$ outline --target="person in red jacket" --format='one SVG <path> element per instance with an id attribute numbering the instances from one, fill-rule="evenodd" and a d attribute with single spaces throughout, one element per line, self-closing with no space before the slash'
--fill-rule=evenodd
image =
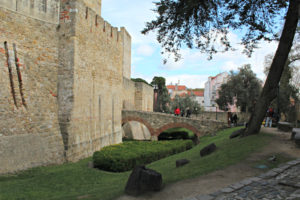
<path id="1" fill-rule="evenodd" d="M 174 111 L 175 116 L 179 116 L 180 114 L 180 110 L 178 106 Z"/>

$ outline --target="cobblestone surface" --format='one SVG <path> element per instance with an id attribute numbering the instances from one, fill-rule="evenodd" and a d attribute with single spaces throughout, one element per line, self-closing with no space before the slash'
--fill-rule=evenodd
<path id="1" fill-rule="evenodd" d="M 258 200 L 256 199 L 265 200 L 300 200 L 300 157 L 299 159 L 289 162 L 277 168 L 271 170 L 257 177 L 246 179 L 240 182 L 233 184 L 214 193 L 207 195 L 199 195 L 192 197 L 187 198 L 183 200 Z"/>

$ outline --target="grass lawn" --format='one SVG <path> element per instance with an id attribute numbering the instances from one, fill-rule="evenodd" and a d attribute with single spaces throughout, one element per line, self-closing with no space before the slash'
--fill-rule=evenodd
<path id="1" fill-rule="evenodd" d="M 14 175 L 0 176 L 0 200 L 67 200 L 72 199 L 107 200 L 115 198 L 123 194 L 126 182 L 131 172 L 117 173 L 112 173 L 88 168 L 87 165 L 91 158 L 89 158 L 75 163 L 70 163 L 58 166 L 41 167 L 30 170 Z M 237 128 L 231 128 L 220 132 L 214 137 L 207 136 L 200 138 L 200 144 L 188 151 L 168 157 L 150 164 L 146 166 L 163 174 L 163 183 L 166 184 L 180 180 L 189 178 L 193 178 L 216 170 L 221 169 L 245 159 L 252 152 L 258 151 L 272 139 L 271 135 L 262 134 L 251 136 L 241 139 L 240 138 L 229 140 L 228 138 L 232 131 L 239 129 Z M 207 157 L 201 158 L 199 153 L 200 149 L 213 142 L 217 145 L 217 151 Z M 175 161 L 182 158 L 190 159 L 190 163 L 180 168 L 176 168 Z"/>

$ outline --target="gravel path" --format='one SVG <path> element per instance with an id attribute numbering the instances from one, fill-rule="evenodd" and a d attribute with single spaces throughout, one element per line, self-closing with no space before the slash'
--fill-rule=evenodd
<path id="1" fill-rule="evenodd" d="M 257 177 L 249 178 L 237 183 L 233 184 L 214 193 L 207 195 L 197 195 L 193 197 L 186 198 L 183 200 L 255 200 L 259 199 L 266 200 L 300 200 L 300 157 L 299 159 L 289 162 L 278 168 L 272 170 Z"/>

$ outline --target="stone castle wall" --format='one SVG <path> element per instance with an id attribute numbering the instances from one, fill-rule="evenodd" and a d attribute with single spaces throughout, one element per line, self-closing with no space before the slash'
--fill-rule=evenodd
<path id="1" fill-rule="evenodd" d="M 112 26 L 101 17 L 101 0 L 0 0 L 0 87 L 0 174 L 21 170 L 36 166 L 62 163 L 66 161 L 75 161 L 92 155 L 96 151 L 105 146 L 122 142 L 122 110 L 124 102 L 128 102 L 132 109 L 140 109 L 146 111 L 153 111 L 153 88 L 145 84 L 135 83 L 130 80 L 131 52 L 131 37 L 124 27 L 120 29 Z"/>
<path id="2" fill-rule="evenodd" d="M 124 78 L 123 79 L 123 104 L 122 102 L 123 109 L 128 110 L 135 110 L 135 90 L 136 92 L 135 82 L 131 81 L 130 79 Z"/>
<path id="3" fill-rule="evenodd" d="M 58 24 L 59 22 L 59 10 L 60 0 L 1 0 L 0 2 L 0 6 L 9 10 L 12 11 L 19 13 L 19 14 L 27 16 L 40 20 L 50 23 Z"/>
<path id="4" fill-rule="evenodd" d="M 90 9 L 91 9 L 99 16 L 101 16 L 101 8 L 102 4 L 101 0 L 83 0 L 84 4 Z"/>
<path id="5" fill-rule="evenodd" d="M 141 82 L 136 82 L 135 85 L 135 108 L 136 110 L 153 112 L 153 98 L 154 92 L 153 87 Z"/>
<path id="6" fill-rule="evenodd" d="M 153 98 L 154 92 L 153 87 L 146 84 L 142 82 L 134 82 L 124 77 L 123 80 L 123 108 L 121 109 L 128 110 L 134 110 L 147 111 L 152 112 L 153 110 Z"/>
<path id="7" fill-rule="evenodd" d="M 51 22 L 48 23 L 35 17 L 27 17 L 21 8 L 21 14 L 6 8 L 9 4 L 6 2 L 16 3 L 11 0 L 7 1 L 1 0 L 0 5 L 0 87 L 0 164 L 0 173 L 11 172 L 36 166 L 58 163 L 64 162 L 63 149 L 63 144 L 58 121 L 57 86 L 58 60 L 58 48 L 57 25 Z M 16 51 L 13 50 L 14 43 Z M 8 49 L 9 59 L 7 54 Z"/>
<path id="8" fill-rule="evenodd" d="M 131 79 L 131 37 L 128 32 L 127 32 L 125 28 L 122 27 L 121 30 L 123 34 L 122 33 L 121 38 L 123 42 L 123 48 L 122 46 L 123 52 L 123 77 L 128 78 L 126 79 Z"/>
<path id="9" fill-rule="evenodd" d="M 101 18 L 97 13 L 90 9 L 81 1 L 75 1 L 67 6 L 62 5 L 62 12 L 67 13 L 71 10 L 76 11 L 69 14 L 67 19 L 62 19 L 61 24 L 61 44 L 68 43 L 72 45 L 70 53 L 75 55 L 68 60 L 63 60 L 62 69 L 66 69 L 67 63 L 74 63 L 68 72 L 70 77 L 64 79 L 61 84 L 60 93 L 70 95 L 65 99 L 61 100 L 62 109 L 61 116 L 64 128 L 63 133 L 65 137 L 65 146 L 68 160 L 74 161 L 89 156 L 94 152 L 105 146 L 122 142 L 121 121 L 123 78 L 123 42 L 123 35 L 126 34 L 124 28 L 119 31 Z"/>

